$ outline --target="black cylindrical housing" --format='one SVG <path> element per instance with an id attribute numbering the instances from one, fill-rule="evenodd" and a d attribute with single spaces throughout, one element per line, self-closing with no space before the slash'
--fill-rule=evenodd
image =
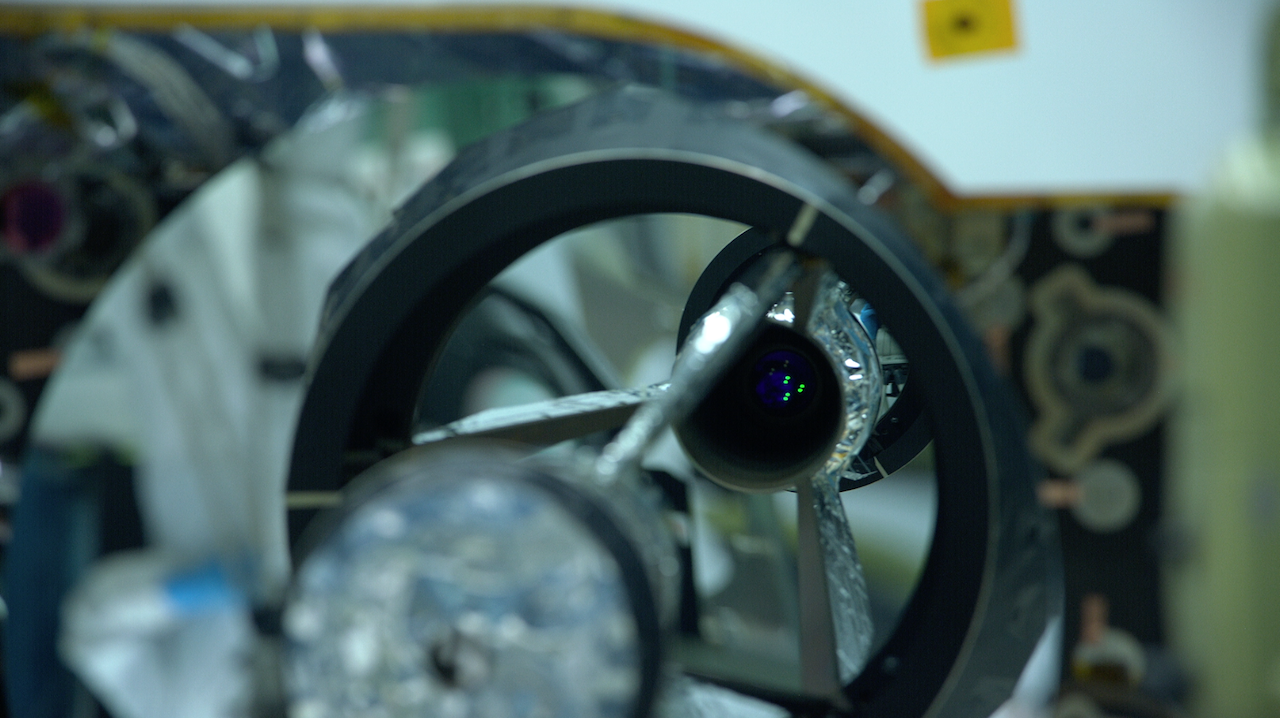
<path id="1" fill-rule="evenodd" d="M 676 434 L 692 461 L 713 480 L 731 488 L 747 491 L 775 491 L 815 474 L 829 458 L 844 422 L 844 404 L 838 379 L 824 353 L 806 335 L 778 324 L 769 324 L 741 357 L 729 368 L 691 415 L 676 427 Z M 791 365 L 787 375 L 795 374 L 791 398 L 784 402 L 777 393 L 782 383 L 777 374 L 789 359 Z"/>

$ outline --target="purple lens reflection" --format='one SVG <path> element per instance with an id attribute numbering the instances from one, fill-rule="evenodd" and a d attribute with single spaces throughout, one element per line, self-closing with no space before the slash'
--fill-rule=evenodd
<path id="1" fill-rule="evenodd" d="M 811 404 L 816 391 L 816 374 L 810 361 L 801 354 L 791 350 L 779 349 L 765 354 L 756 362 L 751 375 L 751 381 L 757 398 L 764 409 L 771 413 L 781 416 L 795 415 Z"/>

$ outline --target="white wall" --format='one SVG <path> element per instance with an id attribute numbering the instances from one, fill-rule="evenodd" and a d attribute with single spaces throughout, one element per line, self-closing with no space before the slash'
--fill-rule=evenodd
<path id="1" fill-rule="evenodd" d="M 691 30 L 781 61 L 874 119 L 915 153 L 959 193 L 1128 190 L 1133 191 L 1189 190 L 1203 185 L 1225 142 L 1251 128 L 1257 114 L 1262 29 L 1274 0 L 1014 0 L 1021 48 L 1013 54 L 977 56 L 941 64 L 928 61 L 921 29 L 919 0 L 598 0 L 587 4 Z M 486 0 L 445 0 L 451 4 L 480 4 Z M 301 0 L 273 0 L 272 4 L 311 4 Z M 257 5 L 259 0 L 230 0 L 230 4 Z M 229 4 L 227 0 L 193 0 L 207 4 Z M 141 0 L 145 3 L 172 4 L 174 0 Z"/>
<path id="2" fill-rule="evenodd" d="M 913 150 L 958 192 L 1191 189 L 1202 185 L 1227 140 L 1251 128 L 1257 115 L 1262 28 L 1273 4 L 1266 0 L 1014 0 L 1021 47 L 1013 54 L 976 56 L 940 64 L 927 59 L 918 0 L 808 0 L 785 3 L 767 0 L 649 0 L 607 4 L 636 7 L 634 14 L 663 20 L 762 51 L 830 88 Z"/>

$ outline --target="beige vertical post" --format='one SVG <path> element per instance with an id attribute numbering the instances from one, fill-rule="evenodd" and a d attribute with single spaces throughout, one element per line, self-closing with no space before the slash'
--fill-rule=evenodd
<path id="1" fill-rule="evenodd" d="M 1280 66 L 1277 39 L 1280 23 L 1273 23 L 1267 72 L 1268 118 L 1263 131 L 1232 146 L 1208 192 L 1184 205 L 1175 239 L 1169 286 L 1180 331 L 1182 390 L 1169 441 L 1169 482 L 1165 513 L 1171 529 L 1166 566 L 1166 619 L 1173 644 L 1194 678 L 1193 715 L 1249 718 L 1280 715 Z"/>

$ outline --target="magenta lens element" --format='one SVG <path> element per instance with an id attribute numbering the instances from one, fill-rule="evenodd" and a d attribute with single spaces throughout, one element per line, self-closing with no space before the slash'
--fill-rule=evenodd
<path id="1" fill-rule="evenodd" d="M 27 181 L 11 187 L 4 193 L 0 206 L 3 210 L 4 240 L 12 252 L 19 254 L 37 254 L 47 251 L 55 244 L 63 229 L 65 218 L 64 203 L 59 193 L 52 185 L 37 181 Z"/>

